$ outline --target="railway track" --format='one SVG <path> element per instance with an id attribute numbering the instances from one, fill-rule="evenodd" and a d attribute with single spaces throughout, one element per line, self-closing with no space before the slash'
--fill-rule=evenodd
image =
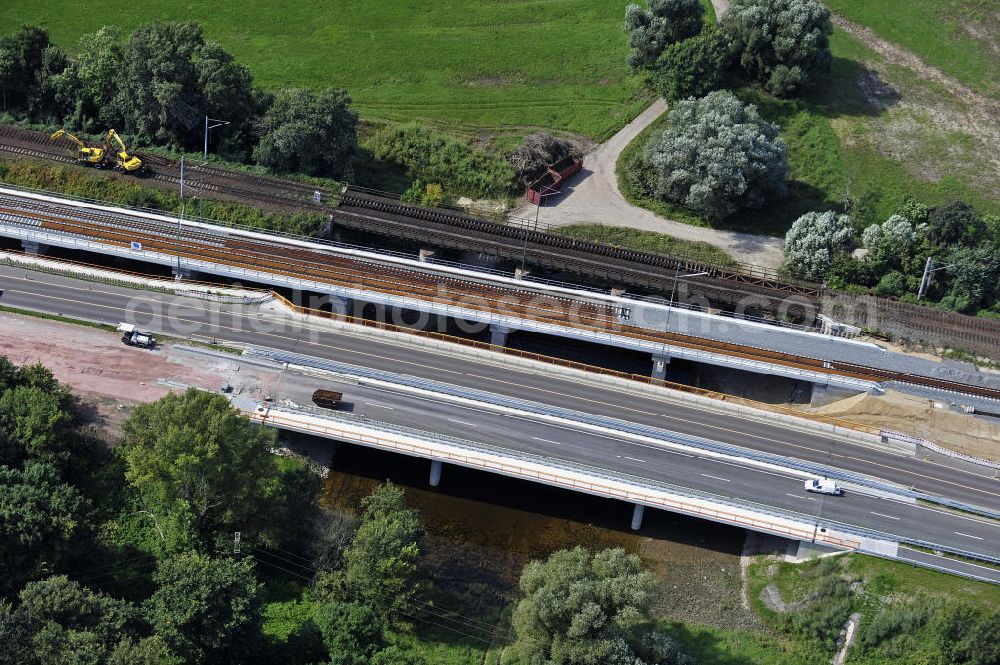
<path id="1" fill-rule="evenodd" d="M 319 208 L 311 201 L 316 187 L 303 183 L 253 174 L 233 172 L 211 166 L 194 164 L 187 167 L 185 175 L 185 188 L 232 199 L 299 209 L 304 207 L 314 212 Z M 43 133 L 8 125 L 0 125 L 0 152 L 67 164 L 77 163 L 66 149 L 53 142 Z M 144 178 L 176 187 L 180 186 L 180 168 L 178 163 L 158 155 L 139 154 L 150 170 Z M 322 190 L 324 200 L 335 200 L 335 193 Z"/>
<path id="2" fill-rule="evenodd" d="M 186 173 L 185 185 L 200 197 L 239 201 L 267 209 L 328 215 L 336 224 L 390 237 L 402 237 L 426 244 L 474 251 L 597 277 L 613 286 L 636 287 L 664 294 L 672 290 L 677 273 L 709 273 L 686 279 L 681 286 L 723 308 L 738 307 L 759 314 L 800 316 L 809 321 L 822 309 L 822 291 L 817 285 L 792 281 L 770 271 L 746 264 L 736 268 L 708 264 L 693 258 L 650 253 L 577 240 L 540 231 L 483 220 L 450 211 L 407 206 L 394 199 L 349 188 L 338 208 L 325 204 L 336 201 L 340 192 L 322 191 L 323 206 L 312 203 L 313 185 L 250 173 L 234 172 L 208 165 L 192 165 Z M 958 346 L 989 355 L 995 352 L 997 327 L 974 317 L 951 315 L 879 298 L 874 304 L 879 314 L 874 322 L 870 318 L 847 321 L 884 330 L 901 338 L 926 339 L 939 346 Z M 8 125 L 0 125 L 0 153 L 73 165 L 76 161 L 66 150 L 53 143 L 46 134 Z M 180 182 L 178 163 L 151 153 L 142 157 L 154 167 L 150 177 L 161 187 L 177 190 Z M 858 304 L 862 314 L 873 311 L 871 302 Z"/>
<path id="3" fill-rule="evenodd" d="M 615 307 L 581 298 L 556 296 L 418 271 L 311 249 L 293 247 L 277 242 L 250 239 L 221 230 L 214 232 L 184 227 L 179 235 L 174 224 L 33 200 L 28 204 L 16 197 L 0 197 L 0 216 L 4 221 L 71 235 L 127 248 L 134 241 L 142 242 L 143 248 L 169 254 L 181 253 L 187 258 L 371 291 L 491 312 L 579 329 L 668 344 L 816 372 L 873 381 L 895 381 L 1000 400 L 1000 389 L 968 385 L 945 379 L 907 374 L 849 363 L 837 362 L 668 332 L 633 327 L 622 322 Z"/>

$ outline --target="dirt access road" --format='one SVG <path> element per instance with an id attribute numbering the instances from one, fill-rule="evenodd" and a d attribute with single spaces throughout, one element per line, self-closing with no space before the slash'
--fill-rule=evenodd
<path id="1" fill-rule="evenodd" d="M 642 131 L 666 110 L 666 102 L 660 98 L 606 142 L 598 146 L 584 157 L 583 170 L 566 185 L 559 196 L 550 199 L 550 205 L 539 212 L 539 222 L 547 226 L 562 226 L 581 223 L 596 223 L 665 233 L 682 240 L 706 242 L 723 249 L 739 261 L 776 268 L 780 265 L 782 258 L 782 239 L 693 226 L 661 217 L 650 211 L 635 206 L 628 202 L 619 190 L 615 168 L 621 152 Z M 525 202 L 514 211 L 515 216 L 533 218 L 536 208 Z M 716 16 L 720 16 L 729 6 L 728 0 L 713 0 Z"/>

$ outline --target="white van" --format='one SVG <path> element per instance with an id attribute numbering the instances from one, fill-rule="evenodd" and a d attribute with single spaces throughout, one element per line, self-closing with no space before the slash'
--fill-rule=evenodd
<path id="1" fill-rule="evenodd" d="M 838 496 L 843 494 L 843 489 L 833 480 L 827 478 L 817 479 L 809 479 L 804 482 L 804 487 L 805 491 Z"/>

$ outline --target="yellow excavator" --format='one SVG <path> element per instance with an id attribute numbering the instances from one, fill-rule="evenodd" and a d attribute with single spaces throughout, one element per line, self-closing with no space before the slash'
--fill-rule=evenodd
<path id="1" fill-rule="evenodd" d="M 77 155 L 77 161 L 82 164 L 94 166 L 100 168 L 104 166 L 106 157 L 106 152 L 105 148 L 88 146 L 84 142 L 74 135 L 61 129 L 51 135 L 51 139 L 56 140 L 61 137 L 65 137 L 76 144 L 79 149 Z"/>
<path id="2" fill-rule="evenodd" d="M 146 167 L 141 158 L 134 154 L 130 154 L 117 132 L 113 128 L 108 131 L 106 139 L 108 153 L 114 152 L 116 159 L 116 167 L 120 172 L 139 175 L 145 172 Z M 114 144 L 117 144 L 118 150 L 114 151 Z"/>

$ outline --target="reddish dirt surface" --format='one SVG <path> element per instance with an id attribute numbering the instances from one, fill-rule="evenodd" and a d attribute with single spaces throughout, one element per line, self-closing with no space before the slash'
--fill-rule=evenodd
<path id="1" fill-rule="evenodd" d="M 125 347 L 115 332 L 7 313 L 0 313 L 0 353 L 17 365 L 41 363 L 50 368 L 57 379 L 79 393 L 131 403 L 153 401 L 169 393 L 172 387 L 156 384 L 160 379 L 215 390 L 227 380 L 221 373 L 197 368 L 193 357 L 175 352 L 168 343 L 153 351 Z M 207 367 L 202 358 L 201 367 Z"/>

